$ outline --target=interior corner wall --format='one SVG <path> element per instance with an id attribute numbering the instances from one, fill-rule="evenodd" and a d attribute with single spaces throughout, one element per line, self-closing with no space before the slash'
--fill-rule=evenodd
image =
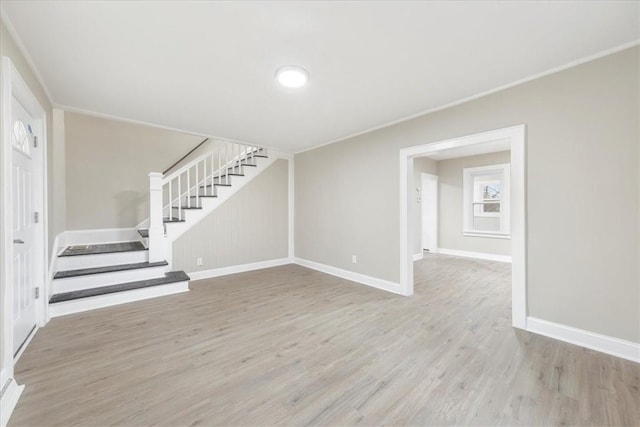
<path id="1" fill-rule="evenodd" d="M 173 270 L 183 270 L 189 273 L 284 258 L 288 256 L 288 160 L 278 159 L 260 174 L 248 183 L 219 207 L 177 239 L 172 245 Z M 197 258 L 202 258 L 202 265 L 197 266 Z"/>
<path id="2" fill-rule="evenodd" d="M 511 239 L 463 236 L 463 168 L 476 167 L 510 163 L 510 150 L 501 152 L 442 160 L 437 162 L 439 181 L 439 201 L 438 206 L 439 210 L 438 219 L 439 245 L 441 249 L 511 256 Z"/>
<path id="3" fill-rule="evenodd" d="M 143 125 L 69 112 L 65 112 L 64 119 L 66 144 L 65 151 L 66 177 L 66 230 L 85 230 L 135 227 L 149 216 L 149 172 L 162 172 L 202 141 L 203 137 Z"/>
<path id="4" fill-rule="evenodd" d="M 410 194 L 411 202 L 409 206 L 409 215 L 411 219 L 410 226 L 413 231 L 413 255 L 422 254 L 422 202 L 418 200 L 421 199 L 422 177 L 422 173 L 426 173 L 434 175 L 438 175 L 438 162 L 428 157 L 419 157 L 414 159 L 413 182 L 412 188 L 416 190 Z"/>
<path id="5" fill-rule="evenodd" d="M 395 282 L 399 282 L 399 149 L 522 124 L 526 124 L 527 248 L 527 281 L 528 315 L 549 321 L 635 342 L 640 342 L 640 296 L 639 183 L 640 50 L 637 46 L 452 107 L 319 148 L 295 154 L 295 256 L 320 263 Z M 598 197 L 606 197 L 616 203 L 598 203 Z M 351 264 L 351 254 L 358 254 L 358 264 Z"/>

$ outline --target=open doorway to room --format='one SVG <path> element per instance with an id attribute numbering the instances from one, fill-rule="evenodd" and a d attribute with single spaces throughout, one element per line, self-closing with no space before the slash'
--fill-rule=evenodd
<path id="1" fill-rule="evenodd" d="M 401 285 L 405 296 L 414 293 L 414 261 L 420 262 L 417 274 L 439 276 L 462 277 L 473 282 L 473 274 L 483 262 L 489 267 L 487 274 L 496 275 L 500 273 L 502 282 L 511 284 L 512 326 L 526 329 L 525 208 L 525 150 L 524 125 L 509 128 L 403 149 L 400 154 L 401 200 Z"/>

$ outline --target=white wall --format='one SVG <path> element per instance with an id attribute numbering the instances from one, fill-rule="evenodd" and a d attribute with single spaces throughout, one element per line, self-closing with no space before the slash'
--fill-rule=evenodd
<path id="1" fill-rule="evenodd" d="M 439 248 L 473 252 L 511 256 L 511 240 L 483 237 L 463 236 L 463 168 L 510 163 L 510 151 L 504 151 L 498 153 L 494 153 L 437 161 L 437 168 L 439 179 Z"/>
<path id="2" fill-rule="evenodd" d="M 189 273 L 288 257 L 288 160 L 279 159 L 241 189 L 222 205 L 176 240 L 173 245 L 173 269 L 183 270 Z M 203 265 L 198 267 L 195 260 L 202 257 Z"/>
<path id="3" fill-rule="evenodd" d="M 149 172 L 162 172 L 202 141 L 202 137 L 131 123 L 66 112 L 65 117 L 66 155 L 66 226 L 68 230 L 134 227 L 149 216 Z"/>
<path id="4" fill-rule="evenodd" d="M 395 282 L 399 282 L 399 149 L 521 124 L 527 125 L 527 222 L 528 308 L 530 316 L 640 343 L 640 314 L 639 168 L 640 64 L 639 47 L 629 49 L 453 107 L 296 155 L 295 179 L 296 183 L 296 256 L 332 266 Z M 599 195 L 605 195 L 617 203 L 597 203 Z M 351 254 L 358 254 L 358 265 L 350 262 Z"/>

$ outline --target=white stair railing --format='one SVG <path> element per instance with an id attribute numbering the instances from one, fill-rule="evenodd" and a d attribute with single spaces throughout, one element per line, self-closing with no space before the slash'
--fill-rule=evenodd
<path id="1" fill-rule="evenodd" d="M 212 146 L 208 151 L 166 176 L 153 172 L 149 174 L 150 182 L 150 208 L 148 241 L 149 251 L 149 262 L 164 261 L 166 255 L 164 239 L 166 228 L 164 222 L 183 222 L 185 217 L 184 209 L 201 208 L 201 198 L 217 197 L 217 186 L 231 186 L 230 176 L 241 174 L 245 164 L 256 164 L 256 156 L 267 156 L 266 149 L 262 147 L 221 141 Z"/>

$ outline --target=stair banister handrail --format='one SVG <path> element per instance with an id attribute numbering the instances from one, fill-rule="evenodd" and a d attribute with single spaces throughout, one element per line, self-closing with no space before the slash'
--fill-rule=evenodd
<path id="1" fill-rule="evenodd" d="M 209 140 L 209 138 L 205 138 L 204 140 L 199 143 L 192 149 L 178 160 L 175 162 L 168 168 L 164 171 L 161 173 L 164 175 L 176 166 L 181 162 L 188 157 L 199 148 Z"/>
<path id="2" fill-rule="evenodd" d="M 198 163 L 202 162 L 206 158 L 212 156 L 215 151 L 221 149 L 220 145 L 215 144 L 212 149 L 194 159 L 169 175 L 163 177 L 163 184 L 167 183 L 194 166 Z M 247 148 L 244 150 L 239 150 L 238 156 L 235 156 L 235 158 L 239 158 L 244 154 L 250 152 L 252 148 L 258 148 L 255 146 L 236 143 L 232 143 L 225 141 L 218 141 L 225 144 L 232 144 Z"/>
<path id="3" fill-rule="evenodd" d="M 216 196 L 215 185 L 230 185 L 230 174 L 235 174 L 241 172 L 243 163 L 255 164 L 255 158 L 266 154 L 266 149 L 258 146 L 238 143 L 221 140 L 217 140 L 210 149 L 168 175 L 153 172 L 149 174 L 150 182 L 150 208 L 148 239 L 149 258 L 150 262 L 163 261 L 167 251 L 165 238 L 166 226 L 164 222 L 164 213 L 167 208 L 169 221 L 177 220 L 184 221 L 182 207 L 192 208 L 191 197 L 195 198 L 195 207 L 199 209 L 201 196 Z M 186 181 L 186 189 L 183 189 L 182 181 Z M 164 204 L 164 198 L 168 196 L 168 204 Z M 186 202 L 183 206 L 183 199 L 186 195 Z M 177 208 L 177 218 L 173 213 Z M 177 187 L 174 193 L 174 180 Z M 202 187 L 204 194 L 199 194 Z M 195 181 L 192 186 L 192 177 Z M 182 177 L 186 172 L 186 178 Z"/>

